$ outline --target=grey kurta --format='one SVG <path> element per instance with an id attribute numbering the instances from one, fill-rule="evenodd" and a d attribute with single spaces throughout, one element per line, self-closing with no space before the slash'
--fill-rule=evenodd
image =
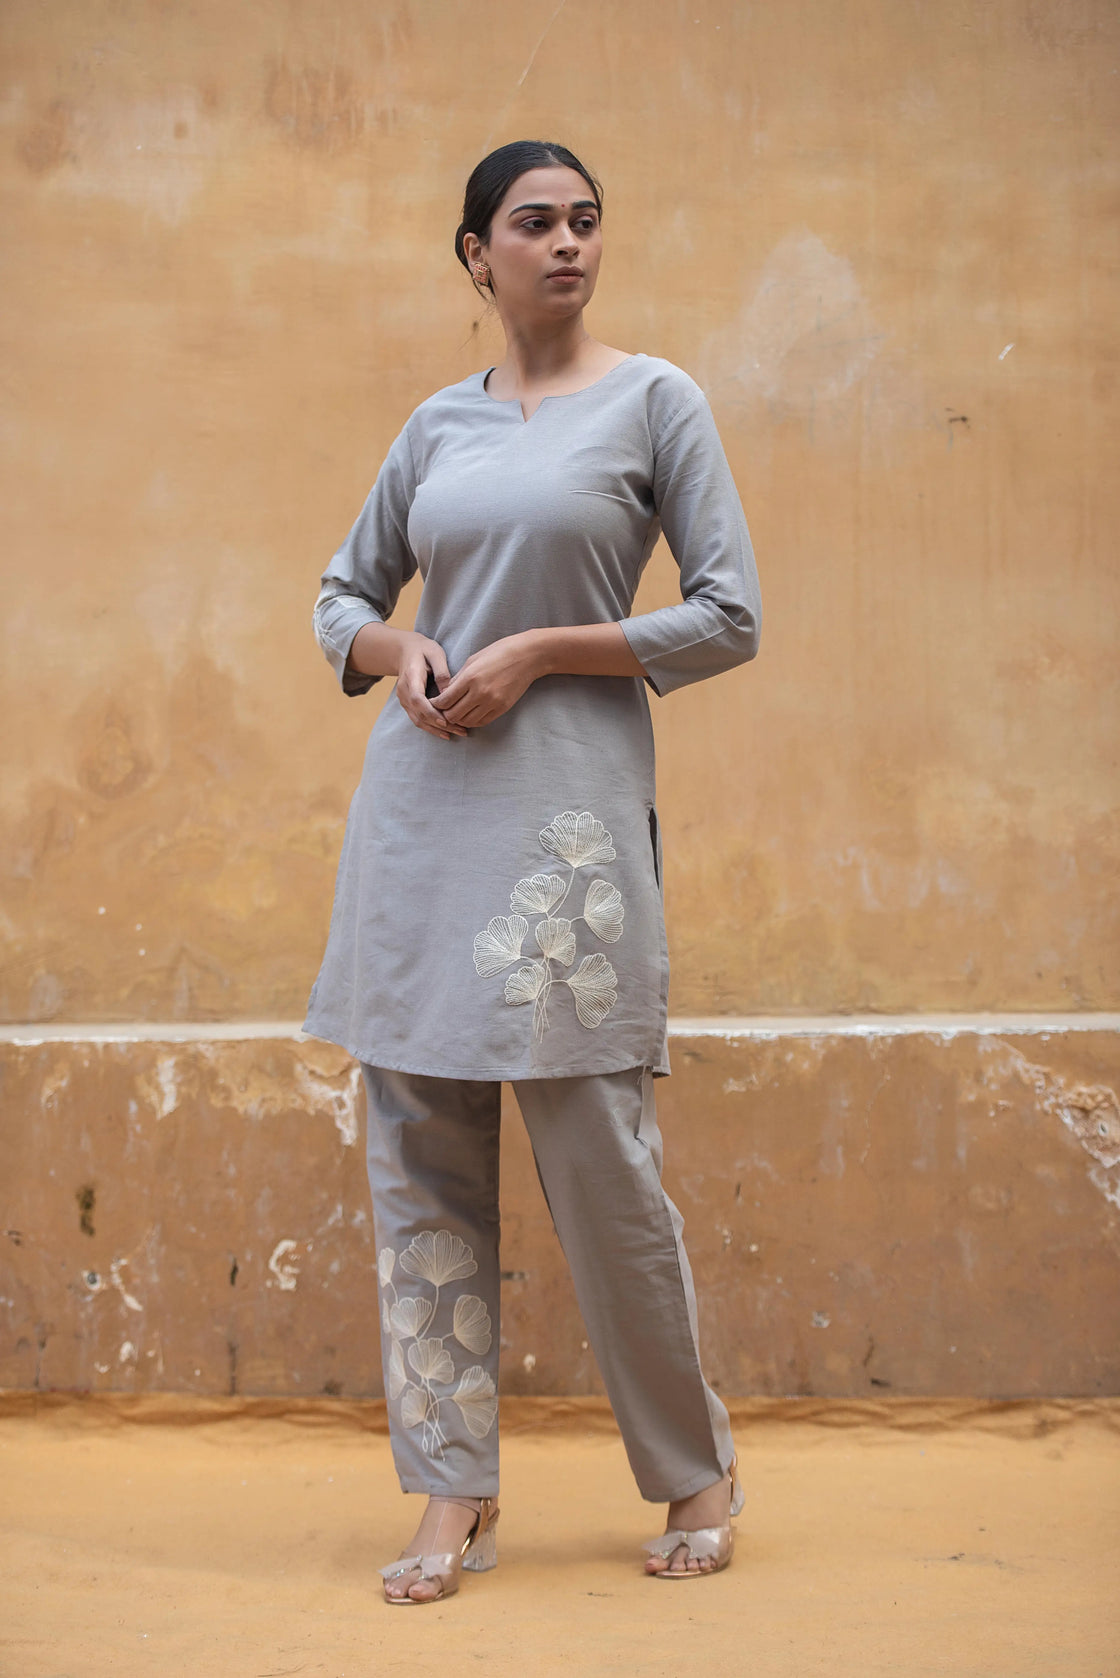
<path id="1" fill-rule="evenodd" d="M 652 726 L 642 678 L 558 675 L 538 679 L 507 714 L 462 738 L 445 742 L 417 728 L 392 698 L 377 717 L 347 823 L 326 955 L 311 996 L 305 1030 L 386 1069 L 465 1079 L 506 1080 L 604 1073 L 642 1065 L 667 1074 L 668 961 L 662 908 Z M 545 398 L 527 423 L 518 402 L 491 398 L 481 372 L 436 393 L 416 409 L 391 447 L 357 522 L 327 568 L 314 614 L 317 636 L 347 695 L 365 693 L 376 679 L 345 669 L 350 643 L 363 624 L 389 620 L 403 585 L 419 567 L 424 582 L 415 628 L 442 645 L 453 674 L 474 651 L 524 629 L 618 621 L 657 694 L 715 674 L 754 657 L 760 626 L 757 576 L 743 509 L 704 394 L 690 377 L 669 362 L 639 353 L 579 393 Z M 637 582 L 662 528 L 680 570 L 682 603 L 629 618 Z"/>

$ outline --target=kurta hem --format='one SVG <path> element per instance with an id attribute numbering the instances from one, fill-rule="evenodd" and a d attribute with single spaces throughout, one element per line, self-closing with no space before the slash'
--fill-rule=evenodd
<path id="1" fill-rule="evenodd" d="M 624 1053 L 618 1060 L 591 1064 L 586 1059 L 544 1071 L 536 1068 L 510 1069 L 508 1065 L 484 1067 L 470 1067 L 411 1063 L 403 1064 L 379 1054 L 371 1048 L 359 1049 L 323 1028 L 316 1028 L 306 1021 L 302 1029 L 309 1035 L 342 1048 L 360 1062 L 388 1071 L 456 1080 L 488 1082 L 520 1082 L 546 1078 L 590 1076 L 641 1068 L 648 1069 L 655 1078 L 672 1075 L 667 1054 L 652 1061 Z"/>

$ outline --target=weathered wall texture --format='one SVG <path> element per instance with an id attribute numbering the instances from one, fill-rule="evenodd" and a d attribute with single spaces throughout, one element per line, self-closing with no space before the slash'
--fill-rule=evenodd
<path id="1" fill-rule="evenodd" d="M 1120 1020 L 1108 1029 L 897 1027 L 768 1026 L 745 1030 L 683 1028 L 672 1040 L 676 1076 L 659 1084 L 669 1188 L 685 1216 L 708 1376 L 727 1393 L 1094 1395 L 1120 1391 L 1120 1107 Z M 0 1043 L 0 1097 L 17 1122 L 0 1131 L 0 1216 L 7 1281 L 0 1302 L 0 1387 L 356 1395 L 380 1392 L 377 1279 L 364 1173 L 364 1103 L 356 1071 L 340 1051 L 291 1037 L 224 1040 Z M 513 1104 L 503 1140 L 503 1392 L 576 1395 L 602 1390 Z"/>
<path id="2" fill-rule="evenodd" d="M 677 1012 L 1111 1007 L 1117 998 L 1116 833 L 1110 822 L 1117 475 L 1105 442 L 1118 398 L 1109 269 L 1116 256 L 1114 89 L 1119 13 L 1107 0 L 1005 0 L 924 6 L 877 0 L 746 7 L 735 0 L 530 0 L 518 6 L 421 0 L 164 4 L 154 0 L 8 0 L 0 26 L 0 183 L 4 196 L 3 656 L 0 701 L 7 737 L 0 820 L 6 953 L 0 1011 L 10 1021 L 298 1017 L 325 934 L 340 827 L 378 700 L 343 702 L 309 634 L 317 574 L 358 510 L 383 451 L 417 399 L 497 357 L 498 343 L 449 247 L 465 173 L 490 144 L 538 132 L 568 140 L 606 178 L 608 251 L 590 326 L 609 341 L 676 359 L 706 385 L 757 537 L 768 621 L 758 664 L 656 705 Z M 673 566 L 663 553 L 642 604 L 673 597 Z"/>

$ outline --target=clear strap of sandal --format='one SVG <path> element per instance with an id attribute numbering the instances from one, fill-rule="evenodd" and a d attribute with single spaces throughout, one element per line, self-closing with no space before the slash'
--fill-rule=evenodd
<path id="1" fill-rule="evenodd" d="M 685 1546 L 694 1558 L 720 1560 L 730 1535 L 728 1527 L 671 1531 L 645 1543 L 643 1548 L 651 1554 L 667 1559 L 680 1546 Z"/>
<path id="2" fill-rule="evenodd" d="M 379 1573 L 387 1580 L 393 1580 L 408 1572 L 419 1569 L 422 1578 L 429 1578 L 437 1574 L 449 1575 L 453 1573 L 459 1561 L 459 1556 L 455 1551 L 437 1554 L 400 1558 L 395 1562 L 379 1569 Z"/>

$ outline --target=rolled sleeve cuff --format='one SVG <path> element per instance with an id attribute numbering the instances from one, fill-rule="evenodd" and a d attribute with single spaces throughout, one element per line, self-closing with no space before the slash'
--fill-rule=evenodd
<path id="1" fill-rule="evenodd" d="M 363 599 L 353 595 L 322 594 L 316 604 L 313 616 L 314 631 L 318 642 L 336 676 L 345 696 L 354 697 L 367 693 L 382 676 L 361 674 L 347 667 L 347 661 L 352 643 L 359 630 L 367 624 L 386 621 Z"/>
<path id="2" fill-rule="evenodd" d="M 670 607 L 621 621 L 620 626 L 651 687 L 661 697 L 690 684 L 720 674 L 754 658 L 758 648 L 758 624 L 756 615 L 746 612 L 739 623 L 725 617 L 707 633 L 681 635 L 680 607 Z"/>

